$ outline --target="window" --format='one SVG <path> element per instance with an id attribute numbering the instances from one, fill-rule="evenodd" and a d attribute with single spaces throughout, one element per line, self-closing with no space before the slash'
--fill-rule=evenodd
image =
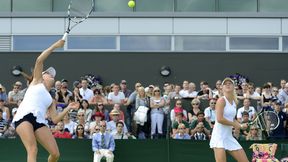
<path id="1" fill-rule="evenodd" d="M 278 50 L 279 48 L 279 42 L 278 37 L 241 37 L 231 36 L 230 39 L 230 49 L 233 50 Z"/>
<path id="2" fill-rule="evenodd" d="M 68 49 L 83 49 L 81 50 L 90 49 L 109 49 L 116 50 L 116 36 L 69 36 L 68 41 Z"/>

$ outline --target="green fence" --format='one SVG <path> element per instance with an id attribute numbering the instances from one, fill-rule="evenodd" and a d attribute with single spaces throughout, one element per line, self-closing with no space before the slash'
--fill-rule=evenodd
<path id="1" fill-rule="evenodd" d="M 209 141 L 197 141 L 175 140 L 117 140 L 116 143 L 115 158 L 114 162 L 188 162 L 186 161 L 195 162 L 210 162 L 214 161 L 213 152 L 209 147 Z M 80 140 L 62 139 L 57 141 L 61 154 L 60 162 L 93 162 L 93 154 L 91 146 L 91 140 Z M 26 160 L 26 153 L 24 147 L 19 139 L 0 139 L 0 162 L 22 162 Z M 278 149 L 275 156 L 279 159 L 282 157 L 288 156 L 288 149 L 287 145 L 288 141 L 277 141 L 273 142 L 261 141 L 261 143 L 278 143 Z M 41 147 L 39 147 L 38 158 L 38 162 L 46 162 L 48 155 L 46 151 Z M 248 148 L 255 142 L 241 142 L 241 144 L 245 150 L 249 159 L 252 157 L 252 151 Z M 234 162 L 228 154 L 228 162 Z"/>

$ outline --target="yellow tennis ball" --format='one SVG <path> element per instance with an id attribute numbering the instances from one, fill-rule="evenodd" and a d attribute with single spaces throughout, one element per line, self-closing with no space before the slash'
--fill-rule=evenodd
<path id="1" fill-rule="evenodd" d="M 128 6 L 131 8 L 135 7 L 135 1 L 134 0 L 130 0 L 128 3 Z"/>

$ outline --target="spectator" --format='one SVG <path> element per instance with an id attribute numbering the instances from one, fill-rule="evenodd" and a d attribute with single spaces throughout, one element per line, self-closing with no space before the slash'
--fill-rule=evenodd
<path id="1" fill-rule="evenodd" d="M 100 121 L 99 124 L 95 125 L 93 129 L 92 127 L 90 130 L 90 137 L 88 138 L 92 139 L 94 135 L 100 132 Z M 106 122 L 106 121 L 105 120 L 105 122 Z"/>
<path id="2" fill-rule="evenodd" d="M 0 99 L 0 109 L 1 109 L 3 113 L 2 112 L 2 117 L 6 122 L 10 122 L 10 112 L 9 108 L 5 106 L 5 101 L 2 99 Z"/>
<path id="3" fill-rule="evenodd" d="M 285 86 L 287 82 L 285 79 L 281 79 L 280 84 L 279 93 L 282 92 L 285 88 Z"/>
<path id="4" fill-rule="evenodd" d="M 4 110 L 0 109 L 0 138 L 4 136 L 3 135 L 7 129 L 7 124 L 6 120 L 3 119 L 3 111 Z"/>
<path id="5" fill-rule="evenodd" d="M 287 117 L 285 113 L 281 111 L 281 105 L 282 105 L 280 101 L 276 101 L 273 103 L 273 107 L 279 118 L 279 124 L 277 128 L 271 132 L 270 137 L 273 139 L 284 139 L 286 135 L 285 134 L 287 122 Z"/>
<path id="6" fill-rule="evenodd" d="M 250 127 L 250 129 L 248 135 L 246 136 L 246 140 L 249 141 L 253 141 L 262 140 L 262 136 L 260 131 L 259 130 L 257 126 L 253 125 Z"/>
<path id="7" fill-rule="evenodd" d="M 65 129 L 64 130 L 64 125 L 63 121 L 61 121 L 57 123 L 56 132 L 55 130 L 54 137 L 57 138 L 72 138 L 71 134 L 70 134 L 69 130 Z"/>
<path id="8" fill-rule="evenodd" d="M 198 123 L 202 122 L 204 126 L 204 132 L 206 136 L 210 136 L 211 128 L 209 124 L 205 119 L 204 116 L 204 112 L 200 111 L 197 114 L 197 119 L 193 120 L 190 126 L 191 131 L 189 132 L 191 132 L 191 136 L 193 136 L 197 131 L 196 126 L 197 128 Z"/>
<path id="9" fill-rule="evenodd" d="M 117 131 L 112 134 L 115 140 L 116 139 L 128 139 L 128 137 L 125 133 L 124 135 L 123 129 L 124 125 L 123 122 L 118 122 L 117 121 L 116 126 Z"/>
<path id="10" fill-rule="evenodd" d="M 85 117 L 85 112 L 82 110 L 78 110 L 77 117 L 78 120 L 76 121 L 76 125 L 74 128 L 74 133 L 76 129 L 77 124 L 78 125 L 80 124 L 84 126 L 84 129 L 85 133 L 89 132 L 89 124 L 90 123 L 86 122 Z"/>
<path id="11" fill-rule="evenodd" d="M 124 113 L 120 108 L 120 104 L 114 104 L 112 110 L 116 110 L 120 113 L 119 116 L 119 120 L 124 121 L 125 121 L 125 118 Z M 110 116 L 110 120 L 112 120 L 112 114 L 108 115 Z"/>
<path id="12" fill-rule="evenodd" d="M 84 130 L 84 126 L 80 124 L 78 126 L 77 124 L 75 135 L 74 134 L 72 138 L 75 139 L 89 139 L 89 136 L 86 135 Z"/>
<path id="13" fill-rule="evenodd" d="M 170 92 L 168 96 L 168 100 L 169 98 L 168 102 L 170 105 L 170 100 L 173 99 L 181 99 L 182 97 L 180 94 L 181 86 L 179 85 L 175 85 L 174 91 Z"/>
<path id="14" fill-rule="evenodd" d="M 272 87 L 272 97 L 273 97 L 272 101 L 279 100 L 278 97 L 279 91 L 277 87 Z"/>
<path id="15" fill-rule="evenodd" d="M 146 95 L 144 87 L 139 87 L 137 91 L 138 92 L 136 98 L 135 107 L 137 111 L 141 105 L 148 108 L 149 109 L 147 113 L 146 114 L 146 122 L 142 123 L 137 123 L 136 121 L 137 127 L 137 131 L 136 133 L 138 137 L 138 139 L 144 139 L 148 138 L 149 130 L 149 124 L 151 124 L 150 115 L 150 106 L 149 108 L 150 103 L 149 99 Z"/>
<path id="16" fill-rule="evenodd" d="M 128 99 L 132 92 L 132 91 L 127 88 L 127 84 L 126 80 L 122 80 L 120 83 L 120 92 L 123 92 L 124 96 L 125 96 L 124 103 L 126 103 Z"/>
<path id="17" fill-rule="evenodd" d="M 69 99 L 69 94 L 67 85 L 61 83 L 61 86 L 59 92 L 58 90 L 55 96 L 55 100 L 57 101 L 57 107 L 63 108 L 62 109 L 68 105 Z"/>
<path id="18" fill-rule="evenodd" d="M 271 107 L 273 97 L 272 94 L 270 85 L 266 84 L 263 86 L 261 98 L 261 103 L 262 107 Z"/>
<path id="19" fill-rule="evenodd" d="M 183 119 L 187 121 L 188 117 L 187 116 L 187 112 L 184 108 L 183 110 L 182 104 L 182 101 L 178 99 L 177 101 L 176 99 L 175 106 L 170 112 L 170 119 L 172 123 L 175 121 L 175 111 L 177 110 L 182 113 L 183 113 Z"/>
<path id="20" fill-rule="evenodd" d="M 191 101 L 192 110 L 191 108 L 188 112 L 188 122 L 191 123 L 194 119 L 198 119 L 197 118 L 196 114 L 200 111 L 201 111 L 200 108 L 200 100 L 196 98 Z"/>
<path id="21" fill-rule="evenodd" d="M 261 98 L 260 93 L 259 95 L 256 91 L 255 93 L 255 88 L 253 83 L 249 83 L 248 86 L 248 92 L 244 94 L 244 98 L 248 98 L 254 100 L 261 100 Z"/>
<path id="22" fill-rule="evenodd" d="M 216 101 L 218 101 L 214 98 L 212 98 L 209 102 L 209 107 L 207 107 L 204 111 L 205 116 L 204 116 L 206 120 L 206 122 L 207 120 L 209 124 L 212 129 L 215 123 L 216 115 L 215 109 Z"/>
<path id="23" fill-rule="evenodd" d="M 8 93 L 8 103 L 14 105 L 16 105 L 18 101 L 18 100 L 22 100 L 24 98 L 24 94 L 21 90 L 22 84 L 20 81 L 17 81 L 13 86 L 13 90 Z"/>
<path id="24" fill-rule="evenodd" d="M 174 137 L 174 139 L 181 139 L 190 140 L 191 139 L 190 135 L 186 132 L 186 130 L 187 129 L 185 125 L 186 124 L 180 123 L 177 128 L 177 132 Z"/>
<path id="25" fill-rule="evenodd" d="M 105 120 L 107 122 L 111 121 L 110 120 L 110 116 L 108 111 L 105 107 L 103 103 L 99 102 L 100 103 L 97 103 L 94 110 L 96 110 L 92 113 L 95 114 L 92 116 L 95 116 L 97 112 L 101 112 L 104 116 L 103 120 Z"/>
<path id="26" fill-rule="evenodd" d="M 76 127 L 76 123 L 71 120 L 70 118 L 70 114 L 68 113 L 66 114 L 65 115 L 63 119 L 64 126 L 64 130 L 65 129 L 69 130 L 69 132 L 72 136 L 74 133 L 74 128 Z"/>
<path id="27" fill-rule="evenodd" d="M 5 87 L 1 84 L 0 85 L 0 99 L 4 101 L 5 105 L 7 102 L 7 95 Z"/>
<path id="28" fill-rule="evenodd" d="M 191 135 L 193 140 L 207 140 L 207 136 L 206 136 L 205 132 L 204 128 L 205 129 L 203 122 L 199 122 L 196 126 L 196 131 L 195 133 Z"/>
<path id="29" fill-rule="evenodd" d="M 80 89 L 80 93 L 84 100 L 85 98 L 87 101 L 91 100 L 91 99 L 93 96 L 93 92 L 92 90 L 88 88 L 88 80 L 86 79 L 82 79 L 81 82 L 82 87 Z"/>
<path id="30" fill-rule="evenodd" d="M 222 88 L 221 85 L 222 81 L 221 80 L 217 80 L 215 84 L 215 87 L 212 91 L 212 97 L 215 98 L 219 98 L 219 95 L 221 95 Z"/>
<path id="31" fill-rule="evenodd" d="M 181 89 L 179 93 L 181 97 L 181 98 L 185 98 L 183 97 L 188 96 L 189 85 L 189 81 L 185 80 L 184 80 L 182 85 L 183 89 Z"/>
<path id="32" fill-rule="evenodd" d="M 256 112 L 254 107 L 252 106 L 250 106 L 250 99 L 246 98 L 247 99 L 244 99 L 243 103 L 243 107 L 239 108 L 237 112 L 237 118 L 238 122 L 240 122 L 241 123 L 243 119 L 242 114 L 243 116 L 243 112 L 247 112 L 249 115 L 249 120 L 251 120 L 251 121 L 255 119 L 256 117 Z"/>
<path id="33" fill-rule="evenodd" d="M 114 156 L 113 152 L 115 149 L 115 142 L 113 136 L 109 133 L 105 132 L 106 130 L 106 123 L 105 121 L 101 121 L 100 124 L 100 132 L 95 134 L 92 139 L 92 149 L 94 153 L 94 158 L 93 162 L 100 162 L 102 158 L 102 157 L 106 157 L 106 161 L 109 162 L 113 162 L 114 158 Z"/>
<path id="34" fill-rule="evenodd" d="M 110 113 L 111 116 L 112 114 L 112 120 L 107 123 L 107 131 L 108 131 L 113 134 L 115 134 L 117 131 L 116 127 L 116 123 L 120 121 L 122 122 L 124 121 L 121 121 L 119 117 L 120 113 L 118 110 L 112 110 Z M 124 123 L 124 133 L 126 134 L 128 131 L 126 126 Z"/>
<path id="35" fill-rule="evenodd" d="M 165 100 L 164 99 L 161 95 L 161 93 L 159 87 L 155 87 L 153 90 L 153 97 L 150 98 L 151 114 L 151 135 L 153 139 L 156 138 L 162 137 L 163 135 L 163 129 L 164 113 L 163 108 L 165 104 Z"/>
<path id="36" fill-rule="evenodd" d="M 278 97 L 282 104 L 283 107 L 285 103 L 286 104 L 288 101 L 288 83 L 286 83 L 283 90 L 281 91 L 279 91 L 279 93 L 277 97 Z"/>
<path id="37" fill-rule="evenodd" d="M 99 126 L 100 125 L 100 121 L 104 120 L 104 114 L 100 112 L 96 112 L 95 115 L 95 120 L 91 122 L 90 122 L 89 126 L 90 136 L 94 134 L 95 133 L 95 129 L 97 125 Z"/>
<path id="38" fill-rule="evenodd" d="M 78 87 L 74 87 L 74 89 L 72 93 L 72 97 L 74 102 L 81 102 L 83 99 L 82 94 L 81 96 L 80 91 Z"/>
<path id="39" fill-rule="evenodd" d="M 204 81 L 203 80 L 200 84 L 201 90 L 198 92 L 197 97 L 199 99 L 209 99 L 213 97 L 212 92 L 212 91 L 209 87 L 209 86 L 208 82 Z"/>
<path id="40" fill-rule="evenodd" d="M 95 89 L 94 91 L 94 95 L 89 102 L 90 105 L 96 105 L 98 103 L 103 103 L 105 105 L 109 104 L 108 103 L 107 99 L 104 97 L 99 89 Z"/>
<path id="41" fill-rule="evenodd" d="M 249 122 L 252 120 L 249 120 L 249 113 L 245 111 L 242 113 L 242 119 L 239 123 L 248 125 L 248 126 L 245 130 L 245 128 L 240 129 L 239 140 L 246 139 L 246 137 L 248 134 L 250 129 L 249 124 Z"/>
<path id="42" fill-rule="evenodd" d="M 114 84 L 112 90 L 113 91 L 108 94 L 108 104 L 112 105 L 116 103 L 121 104 L 121 105 L 124 104 L 125 96 L 123 92 L 120 92 L 120 89 L 118 84 Z"/>
<path id="43" fill-rule="evenodd" d="M 89 104 L 87 100 L 83 99 L 81 103 L 80 109 L 77 111 L 83 111 L 85 115 L 85 121 L 88 123 L 90 123 L 92 115 L 92 111 L 89 107 Z"/>
<path id="44" fill-rule="evenodd" d="M 183 111 L 182 111 L 178 109 L 175 110 L 175 115 L 176 119 L 175 120 L 172 124 L 172 135 L 170 136 L 175 137 L 176 134 L 180 124 L 184 124 L 184 125 L 186 129 L 184 130 L 188 135 L 189 133 L 189 123 L 183 119 Z"/>

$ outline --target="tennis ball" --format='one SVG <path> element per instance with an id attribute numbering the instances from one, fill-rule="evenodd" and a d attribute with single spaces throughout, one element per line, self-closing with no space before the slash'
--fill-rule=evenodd
<path id="1" fill-rule="evenodd" d="M 128 3 L 128 6 L 131 8 L 135 7 L 135 1 L 134 0 L 130 0 Z"/>

